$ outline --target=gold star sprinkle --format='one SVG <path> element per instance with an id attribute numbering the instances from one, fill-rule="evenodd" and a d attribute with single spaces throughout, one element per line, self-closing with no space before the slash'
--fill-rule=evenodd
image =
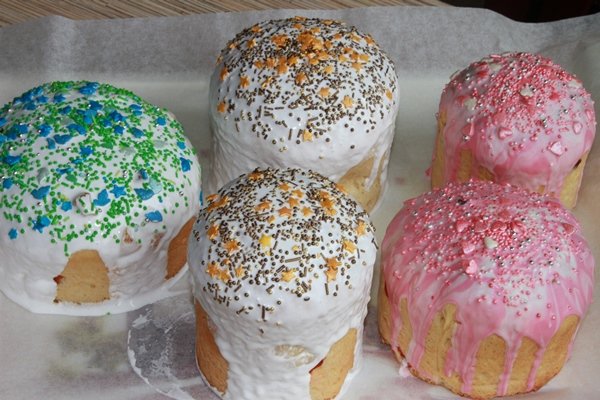
<path id="1" fill-rule="evenodd" d="M 259 242 L 261 246 L 261 248 L 269 248 L 272 246 L 272 242 L 273 238 L 271 236 L 264 234 L 263 234 L 259 240 Z"/>
<path id="2" fill-rule="evenodd" d="M 278 214 L 281 216 L 284 216 L 290 218 L 292 215 L 292 209 L 291 209 L 287 207 L 283 207 L 278 210 Z"/>
<path id="3" fill-rule="evenodd" d="M 296 85 L 302 85 L 307 79 L 306 75 L 305 73 L 301 71 L 296 75 L 295 80 Z"/>
<path id="4" fill-rule="evenodd" d="M 356 251 L 357 247 L 355 243 L 349 240 L 344 240 L 342 244 L 343 249 L 349 252 L 349 253 L 353 253 Z"/>
<path id="5" fill-rule="evenodd" d="M 223 67 L 223 68 L 220 73 L 220 80 L 223 82 L 229 73 L 226 67 Z"/>
<path id="6" fill-rule="evenodd" d="M 248 76 L 243 75 L 240 77 L 240 81 L 239 86 L 244 89 L 248 87 L 250 83 L 250 78 L 249 80 Z"/>
<path id="7" fill-rule="evenodd" d="M 387 98 L 390 100 L 392 100 L 393 96 L 392 92 L 389 89 L 385 91 L 387 92 L 385 93 Z"/>
<path id="8" fill-rule="evenodd" d="M 247 48 L 250 49 L 254 48 L 256 45 L 256 41 L 255 39 L 251 39 L 249 40 L 248 40 L 247 44 Z"/>
<path id="9" fill-rule="evenodd" d="M 226 251 L 227 249 L 228 254 L 230 254 L 240 249 L 239 243 L 237 240 L 233 239 L 232 239 L 222 244 Z"/>
<path id="10" fill-rule="evenodd" d="M 305 142 L 312 142 L 313 140 L 313 134 L 308 130 L 303 130 L 302 136 L 302 140 Z"/>
<path id="11" fill-rule="evenodd" d="M 304 196 L 304 192 L 303 191 L 299 189 L 294 189 L 296 190 L 292 191 L 292 195 L 297 196 L 295 197 L 302 198 Z"/>
<path id="12" fill-rule="evenodd" d="M 226 269 L 224 269 L 219 271 L 219 276 L 218 278 L 224 283 L 226 283 L 230 281 L 231 277 L 229 273 Z"/>
<path id="13" fill-rule="evenodd" d="M 209 203 L 211 203 L 219 198 L 219 195 L 216 193 L 212 194 L 211 194 L 206 197 L 206 201 Z"/>
<path id="14" fill-rule="evenodd" d="M 266 200 L 255 206 L 255 210 L 259 212 L 262 212 L 267 211 L 271 209 L 271 202 L 268 200 Z"/>
<path id="15" fill-rule="evenodd" d="M 280 34 L 282 35 L 277 35 L 273 36 L 271 40 L 278 48 L 284 47 L 288 39 L 288 36 L 284 34 Z"/>
<path id="16" fill-rule="evenodd" d="M 345 95 L 342 102 L 344 106 L 344 107 L 349 108 L 353 107 L 354 101 L 351 97 L 346 95 L 346 97 Z"/>
<path id="17" fill-rule="evenodd" d="M 278 188 L 282 191 L 286 192 L 290 190 L 291 189 L 290 185 L 286 182 L 283 182 L 285 183 L 280 184 Z"/>
<path id="18" fill-rule="evenodd" d="M 248 179 L 252 181 L 257 181 L 263 179 L 264 177 L 263 173 L 255 170 L 248 175 Z"/>
<path id="19" fill-rule="evenodd" d="M 355 231 L 358 236 L 362 236 L 366 234 L 367 228 L 367 226 L 365 222 L 361 220 L 362 221 L 359 221 L 356 228 L 355 227 Z"/>
<path id="20" fill-rule="evenodd" d="M 290 269 L 292 270 L 287 270 L 281 273 L 281 279 L 285 282 L 289 282 L 294 279 L 296 274 L 296 270 L 294 269 Z"/>
<path id="21" fill-rule="evenodd" d="M 325 272 L 327 279 L 328 282 L 335 280 L 336 280 L 337 274 L 337 270 L 331 269 L 329 269 Z"/>
<path id="22" fill-rule="evenodd" d="M 303 216 L 308 217 L 313 214 L 313 211 L 308 207 L 303 207 L 302 210 Z"/>
<path id="23" fill-rule="evenodd" d="M 323 70 L 323 71 L 325 74 L 329 74 L 333 72 L 334 71 L 334 67 L 331 65 L 327 65 Z"/>
<path id="24" fill-rule="evenodd" d="M 297 63 L 299 59 L 297 56 L 292 56 L 287 59 L 287 63 L 289 66 L 293 66 L 293 65 L 297 64 Z"/>
<path id="25" fill-rule="evenodd" d="M 326 266 L 330 269 L 337 269 L 341 264 L 341 262 L 335 257 L 331 257 L 333 258 L 324 258 L 326 262 Z"/>
<path id="26" fill-rule="evenodd" d="M 216 263 L 215 262 L 210 262 L 206 271 L 209 276 L 213 278 L 214 278 L 219 275 L 220 270 Z"/>
<path id="27" fill-rule="evenodd" d="M 246 271 L 245 267 L 241 266 L 240 266 L 235 269 L 236 277 L 240 278 L 246 275 Z"/>
<path id="28" fill-rule="evenodd" d="M 300 203 L 298 199 L 293 197 L 292 196 L 289 200 L 288 198 L 288 204 L 292 207 L 298 207 Z"/>
<path id="29" fill-rule="evenodd" d="M 359 55 L 359 57 L 360 61 L 365 62 L 367 62 L 370 58 L 368 54 L 363 54 L 365 53 Z"/>
<path id="30" fill-rule="evenodd" d="M 227 105 L 225 101 L 221 101 L 217 106 L 217 111 L 220 113 L 225 113 L 227 110 Z"/>
<path id="31" fill-rule="evenodd" d="M 216 238 L 219 234 L 219 226 L 215 224 L 212 224 L 207 231 L 207 235 L 210 240 L 212 240 Z"/>
<path id="32" fill-rule="evenodd" d="M 330 93 L 330 88 L 326 86 L 326 87 L 321 88 L 319 91 L 319 96 L 323 98 L 325 98 L 329 97 Z"/>
<path id="33" fill-rule="evenodd" d="M 353 62 L 351 66 L 359 73 L 362 68 L 362 64 L 361 64 L 358 62 Z"/>
<path id="34" fill-rule="evenodd" d="M 254 33 L 258 33 L 262 30 L 260 26 L 256 25 L 255 25 L 251 27 L 251 31 Z"/>

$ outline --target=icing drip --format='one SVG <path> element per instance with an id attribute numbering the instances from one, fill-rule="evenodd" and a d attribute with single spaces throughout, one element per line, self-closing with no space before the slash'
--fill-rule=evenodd
<path id="1" fill-rule="evenodd" d="M 225 398 L 264 398 L 266 392 L 271 399 L 287 398 L 310 399 L 309 387 L 310 371 L 322 361 L 333 344 L 353 328 L 358 333 L 353 366 L 348 376 L 353 376 L 359 370 L 363 326 L 376 252 L 374 230 L 365 211 L 329 181 L 316 173 L 293 169 L 282 170 L 258 169 L 224 186 L 216 195 L 207 197 L 207 206 L 201 211 L 190 238 L 189 260 L 194 286 L 194 296 L 217 326 L 214 332 L 216 342 L 229 366 L 229 376 Z"/>
<path id="2" fill-rule="evenodd" d="M 440 102 L 439 115 L 446 120 L 441 134 L 445 142 L 444 182 L 458 180 L 461 152 L 466 149 L 473 155 L 474 161 L 471 166 L 471 177 L 478 177 L 478 168 L 483 167 L 492 173 L 496 182 L 514 184 L 536 191 L 558 195 L 561 191 L 564 179 L 590 150 L 595 134 L 596 125 L 593 100 L 577 78 L 542 56 L 524 53 L 508 53 L 490 56 L 474 63 L 456 75 L 444 89 Z"/>
<path id="3" fill-rule="evenodd" d="M 537 368 L 551 339 L 565 318 L 571 315 L 583 318 L 592 299 L 594 261 L 575 218 L 555 200 L 508 185 L 471 181 L 463 184 L 450 184 L 446 187 L 407 201 L 388 227 L 382 246 L 382 263 L 386 289 L 391 305 L 399 304 L 402 299 L 406 300 L 413 334 L 409 348 L 405 355 L 409 364 L 420 372 L 419 365 L 425 349 L 425 342 L 433 317 L 449 304 L 456 305 L 455 319 L 457 323 L 450 348 L 445 358 L 445 375 L 458 374 L 463 384 L 462 392 L 470 393 L 475 366 L 475 359 L 480 343 L 491 335 L 497 335 L 507 343 L 505 366 L 498 388 L 498 395 L 505 395 L 514 359 L 523 338 L 530 338 L 540 346 L 528 382 L 528 390 L 532 389 Z M 392 346 L 396 347 L 401 324 L 398 307 L 392 307 Z"/>

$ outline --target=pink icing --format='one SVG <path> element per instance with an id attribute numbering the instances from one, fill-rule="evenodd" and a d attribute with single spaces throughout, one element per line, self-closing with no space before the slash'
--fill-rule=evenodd
<path id="1" fill-rule="evenodd" d="M 471 176 L 477 176 L 477 166 L 483 166 L 494 174 L 497 182 L 515 184 L 536 191 L 541 186 L 545 186 L 547 193 L 559 194 L 564 180 L 585 153 L 590 150 L 595 134 L 596 125 L 593 101 L 578 79 L 548 59 L 528 53 L 507 53 L 500 55 L 493 55 L 472 64 L 455 76 L 444 89 L 439 105 L 440 115 L 446 114 L 446 122 L 443 132 L 445 141 L 444 182 L 455 181 L 460 161 L 460 151 L 467 148 L 473 155 L 475 160 Z"/>
<path id="2" fill-rule="evenodd" d="M 504 339 L 507 345 L 505 366 L 498 388 L 498 396 L 506 393 L 512 365 L 516 357 L 522 338 L 527 337 L 537 342 L 540 348 L 528 381 L 529 391 L 533 388 L 536 372 L 548 344 L 565 318 L 570 315 L 584 316 L 592 299 L 593 289 L 594 260 L 575 217 L 554 199 L 506 184 L 502 185 L 484 181 L 471 181 L 463 184 L 452 184 L 407 201 L 388 227 L 382 246 L 382 266 L 390 304 L 396 305 L 406 298 L 413 332 L 412 340 L 405 355 L 409 364 L 423 375 L 419 367 L 430 325 L 434 316 L 448 304 L 456 305 L 456 330 L 446 359 L 445 373 L 449 375 L 456 373 L 462 378 L 464 393 L 470 393 L 475 367 L 475 358 L 480 342 L 494 333 Z M 399 307 L 392 307 L 392 346 L 396 348 L 401 325 Z"/>

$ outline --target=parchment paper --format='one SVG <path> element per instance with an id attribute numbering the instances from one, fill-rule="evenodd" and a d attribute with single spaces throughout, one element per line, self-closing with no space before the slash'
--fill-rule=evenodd
<path id="1" fill-rule="evenodd" d="M 0 104 L 41 82 L 59 79 L 86 79 L 104 81 L 130 89 L 156 104 L 170 109 L 181 121 L 205 164 L 209 150 L 209 130 L 207 120 L 207 85 L 211 69 L 221 47 L 240 30 L 264 19 L 301 15 L 341 19 L 372 35 L 396 62 L 402 98 L 390 168 L 390 186 L 382 204 L 373 217 L 380 240 L 387 225 L 404 201 L 429 189 L 425 173 L 431 158 L 439 94 L 451 73 L 490 53 L 509 51 L 529 51 L 544 54 L 579 76 L 596 101 L 600 102 L 600 14 L 545 24 L 521 24 L 485 10 L 449 8 L 396 7 L 329 11 L 282 11 L 200 15 L 185 17 L 92 21 L 72 21 L 56 16 L 0 29 Z M 189 295 L 179 296 L 128 314 L 91 318 L 62 317 L 31 314 L 0 295 L 0 399 L 166 399 L 153 386 L 177 398 L 211 399 L 193 365 L 193 323 Z M 379 346 L 374 316 L 377 305 L 372 302 L 368 319 L 364 367 L 345 399 L 449 399 L 457 396 L 407 376 L 384 346 Z M 600 327 L 599 291 L 578 336 L 571 359 L 555 379 L 539 392 L 522 397 L 529 399 L 599 399 L 600 345 L 595 336 Z M 596 257 L 600 261 L 600 186 L 600 151 L 596 143 L 588 160 L 576 211 Z M 177 290 L 187 290 L 186 281 Z"/>

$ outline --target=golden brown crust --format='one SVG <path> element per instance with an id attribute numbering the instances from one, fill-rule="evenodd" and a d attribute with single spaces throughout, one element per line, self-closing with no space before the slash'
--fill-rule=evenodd
<path id="1" fill-rule="evenodd" d="M 55 302 L 92 303 L 101 302 L 110 299 L 109 288 L 110 284 L 107 267 L 96 250 L 82 250 L 72 254 L 69 259 L 63 271 L 53 279 L 57 284 Z"/>
<path id="2" fill-rule="evenodd" d="M 187 249 L 188 239 L 196 218 L 192 216 L 180 230 L 179 232 L 171 241 L 168 248 L 168 259 L 165 279 L 169 279 L 176 275 L 187 262 Z"/>
<path id="3" fill-rule="evenodd" d="M 377 174 L 372 185 L 368 189 L 365 184 L 371 173 L 375 159 L 374 156 L 367 158 L 346 172 L 346 173 L 338 182 L 348 194 L 356 200 L 367 212 L 371 212 L 377 203 L 382 191 L 381 178 L 388 155 L 387 153 L 380 161 Z"/>
<path id="4" fill-rule="evenodd" d="M 228 363 L 223 357 L 215 341 L 207 315 L 199 303 L 195 301 L 196 327 L 196 340 L 195 344 L 197 364 L 204 377 L 210 386 L 218 390 L 222 395 L 227 391 L 228 370 Z"/>
<path id="5" fill-rule="evenodd" d="M 339 393 L 347 375 L 354 365 L 354 353 L 356 345 L 357 335 L 356 329 L 352 328 L 339 340 L 333 344 L 325 358 L 314 368 L 310 372 L 311 377 L 310 382 L 310 392 L 312 400 L 325 400 L 334 398 Z"/>

